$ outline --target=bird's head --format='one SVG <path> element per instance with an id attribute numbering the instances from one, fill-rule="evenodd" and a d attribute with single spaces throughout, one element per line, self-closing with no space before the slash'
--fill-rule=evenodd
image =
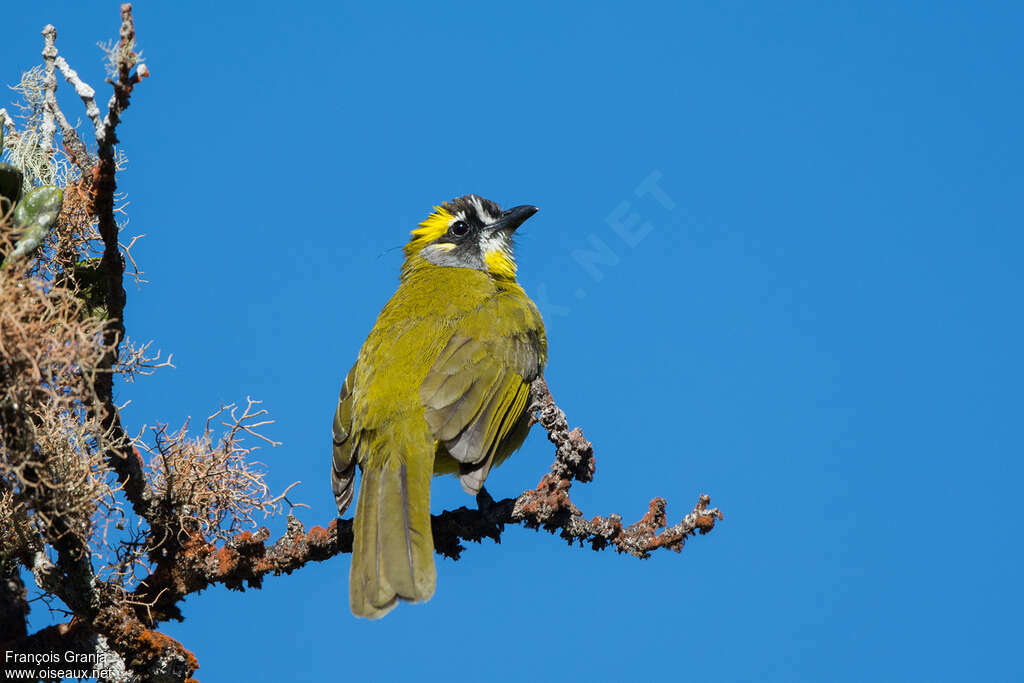
<path id="1" fill-rule="evenodd" d="M 515 279 L 516 265 L 513 254 L 512 233 L 526 220 L 539 210 L 535 206 L 525 205 L 503 210 L 496 203 L 478 196 L 470 194 L 454 199 L 434 208 L 434 212 L 413 230 L 409 242 L 404 249 L 407 265 L 418 257 L 435 266 L 470 268 L 480 270 L 500 279 Z"/>

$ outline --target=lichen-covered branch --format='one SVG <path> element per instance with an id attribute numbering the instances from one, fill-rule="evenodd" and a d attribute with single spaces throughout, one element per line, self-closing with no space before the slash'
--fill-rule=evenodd
<path id="1" fill-rule="evenodd" d="M 586 520 L 570 499 L 569 492 L 573 479 L 586 483 L 592 479 L 595 469 L 592 445 L 578 428 L 570 430 L 564 413 L 556 404 L 543 378 L 537 378 L 531 387 L 531 395 L 538 422 L 546 430 L 549 440 L 556 445 L 556 459 L 549 473 L 545 474 L 537 488 L 523 493 L 515 501 L 511 515 L 512 519 L 530 528 L 542 527 L 557 532 L 568 541 L 589 542 L 596 551 L 611 545 L 619 551 L 643 558 L 658 547 L 680 551 L 687 536 L 697 533 L 706 534 L 723 515 L 717 508 L 707 509 L 711 498 L 702 494 L 691 512 L 679 523 L 660 532 L 668 523 L 666 515 L 667 502 L 661 498 L 651 500 L 646 513 L 638 522 L 623 528 L 621 515 L 615 514 Z"/>
<path id="2" fill-rule="evenodd" d="M 48 152 L 52 148 L 56 129 L 56 125 L 54 116 L 56 83 L 55 62 L 57 55 L 57 50 L 55 46 L 56 30 L 52 25 L 47 25 L 42 31 L 45 41 L 44 49 L 42 53 L 44 60 L 45 68 L 43 84 L 44 92 L 44 105 L 42 115 L 42 123 L 40 127 L 41 138 L 40 145 L 44 152 Z"/>
<path id="3" fill-rule="evenodd" d="M 586 519 L 568 496 L 573 480 L 588 482 L 594 475 L 593 447 L 579 428 L 569 430 L 564 412 L 556 404 L 543 379 L 537 379 L 531 386 L 534 416 L 556 448 L 556 459 L 537 487 L 526 491 L 517 497 L 494 502 L 485 491 L 480 493 L 476 510 L 464 507 L 434 515 L 432 525 L 436 552 L 457 560 L 465 550 L 462 541 L 499 540 L 506 525 L 513 524 L 556 532 L 571 543 L 588 543 L 595 550 L 612 547 L 620 552 L 643 558 L 661 547 L 679 552 L 688 536 L 708 533 L 723 516 L 717 508 L 709 508 L 710 498 L 702 494 L 693 509 L 676 525 L 668 526 L 665 499 L 656 498 L 649 502 L 646 515 L 626 527 L 618 513 Z M 148 612 L 164 618 L 181 618 L 175 604 L 188 595 L 218 583 L 232 589 L 259 588 L 267 575 L 289 574 L 310 562 L 323 561 L 352 550 L 352 520 L 333 519 L 326 527 L 315 526 L 308 531 L 294 516 L 289 515 L 287 531 L 275 542 L 269 545 L 270 532 L 265 528 L 240 534 L 219 546 L 194 533 L 183 545 L 173 564 L 143 581 L 134 597 L 137 603 L 149 605 Z M 154 612 L 152 605 L 160 605 L 160 612 Z"/>
<path id="4" fill-rule="evenodd" d="M 116 173 L 119 168 L 114 147 L 117 143 L 116 130 L 127 107 L 134 87 L 148 71 L 142 69 L 135 49 L 135 31 L 131 5 L 126 3 L 121 6 L 120 40 L 112 52 L 116 80 L 109 80 L 113 90 L 106 116 L 101 120 L 94 89 L 80 79 L 76 71 L 58 54 L 55 45 L 56 29 L 49 25 L 42 30 L 46 43 L 44 50 L 47 79 L 46 112 L 55 117 L 60 126 L 64 147 L 69 157 L 83 172 L 82 189 L 90 194 L 89 212 L 95 221 L 103 246 L 99 267 L 105 286 L 102 293 L 106 320 L 103 331 L 104 353 L 94 378 L 94 390 L 101 404 L 99 413 L 105 438 L 104 447 L 121 486 L 134 511 L 143 518 L 152 519 L 157 515 L 154 497 L 146 484 L 142 461 L 122 425 L 119 412 L 113 400 L 113 368 L 119 359 L 121 344 L 125 337 L 124 318 L 125 295 L 123 285 L 124 262 L 119 249 L 119 228 L 115 216 Z M 52 77 L 55 66 L 80 96 L 93 125 L 97 144 L 97 157 L 93 165 L 85 147 L 58 106 L 52 92 L 56 87 L 56 80 Z"/>
<path id="5" fill-rule="evenodd" d="M 1 643 L 5 650 L 29 663 L 19 666 L 19 660 L 12 656 L 5 666 L 31 674 L 24 677 L 32 680 L 34 672 L 42 668 L 54 669 L 53 665 L 32 665 L 32 655 L 39 655 L 41 662 L 53 661 L 44 657 L 58 653 L 74 652 L 83 663 L 78 668 L 88 677 L 111 683 L 145 683 L 151 681 L 187 681 L 199 666 L 195 656 L 175 640 L 161 633 L 146 628 L 129 615 L 108 609 L 102 612 L 97 619 L 108 635 L 104 635 L 79 619 L 47 627 L 33 634 L 14 640 Z"/>
<path id="6" fill-rule="evenodd" d="M 43 69 L 24 74 L 21 89 L 29 115 L 21 132 L 3 109 L 0 124 L 11 133 L 11 160 L 29 167 L 28 183 L 59 181 L 71 195 L 56 218 L 58 229 L 29 234 L 19 217 L 43 188 L 5 198 L 16 206 L 0 218 L 0 254 L 19 255 L 12 243 L 33 239 L 32 247 L 0 272 L 0 574 L 1 650 L 19 655 L 70 650 L 102 659 L 102 668 L 92 673 L 103 681 L 185 680 L 197 667 L 196 659 L 175 641 L 146 627 L 130 606 L 125 588 L 141 553 L 129 531 L 108 542 L 106 525 L 121 525 L 126 516 L 117 499 L 123 494 L 152 531 L 160 533 L 157 501 L 147 485 L 140 457 L 122 428 L 112 397 L 113 375 L 143 372 L 150 361 L 143 348 L 130 348 L 124 360 L 119 358 L 123 335 L 122 263 L 115 218 L 116 128 L 133 87 L 146 72 L 138 70 L 130 5 L 123 5 L 120 42 L 115 52 L 116 81 L 109 111 L 101 126 L 97 118 L 98 159 L 93 160 L 56 102 L 56 69 L 60 69 L 85 102 L 90 119 L 95 117 L 91 91 L 57 53 L 55 28 L 44 27 Z M 31 635 L 26 634 L 28 604 L 17 566 L 29 570 L 44 599 L 59 598 L 72 620 Z M 93 304 L 92 284 L 77 276 L 87 272 L 94 237 L 103 243 L 104 304 Z M 81 179 L 55 171 L 65 163 L 53 142 L 59 127 L 65 156 L 81 171 Z M 94 570 L 93 557 L 102 559 L 103 577 Z M 5 657 L 5 671 L 19 660 Z M 119 487 L 109 484 L 115 471 Z M 31 668 L 20 667 L 31 678 Z"/>
<path id="7" fill-rule="evenodd" d="M 98 161 L 92 172 L 93 211 L 97 219 L 97 226 L 104 246 L 100 264 L 106 283 L 105 303 L 108 318 L 104 331 L 106 353 L 101 364 L 103 368 L 112 368 L 118 360 L 120 345 L 124 338 L 124 312 L 125 298 L 123 286 L 124 263 L 119 250 L 119 230 L 114 213 L 117 165 L 113 147 L 117 143 L 116 130 L 123 113 L 129 104 L 132 90 L 142 77 L 135 69 L 139 59 L 135 51 L 135 32 L 131 5 L 126 3 L 121 6 L 120 40 L 114 56 L 117 81 L 110 81 L 114 91 L 109 101 L 107 114 L 96 133 Z M 95 390 L 105 407 L 104 430 L 111 435 L 108 445 L 111 463 L 124 490 L 136 513 L 145 517 L 152 516 L 152 495 L 146 485 L 141 462 L 121 424 L 119 413 L 113 403 L 112 388 L 113 375 L 108 372 L 98 372 L 95 378 Z"/>

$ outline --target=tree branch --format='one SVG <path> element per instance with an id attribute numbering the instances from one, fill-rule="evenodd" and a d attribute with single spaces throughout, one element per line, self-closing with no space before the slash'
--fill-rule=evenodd
<path id="1" fill-rule="evenodd" d="M 159 531 L 159 504 L 144 477 L 142 461 L 122 427 L 112 394 L 113 376 L 124 331 L 123 261 L 120 253 L 114 207 L 116 188 L 116 130 L 135 84 L 148 74 L 134 50 L 134 28 L 130 4 L 121 5 L 120 40 L 113 54 L 116 75 L 106 117 L 100 123 L 92 89 L 81 81 L 56 50 L 56 29 L 49 25 L 42 30 L 45 41 L 41 145 L 45 152 L 51 150 L 58 124 L 68 156 L 83 172 L 83 186 L 91 192 L 90 210 L 104 245 L 101 268 L 105 276 L 106 322 L 103 327 L 103 355 L 97 371 L 88 373 L 92 390 L 100 403 L 99 409 L 88 408 L 101 421 L 99 433 L 105 455 L 134 511 Z M 8 617 L 0 634 L 0 649 L 8 652 L 41 653 L 70 650 L 99 657 L 105 672 L 100 679 L 121 681 L 184 680 L 198 667 L 195 657 L 174 640 L 146 627 L 130 608 L 126 609 L 124 589 L 115 583 L 98 579 L 93 572 L 90 549 L 85 544 L 90 530 L 69 528 L 59 501 L 51 500 L 52 487 L 32 487 L 30 508 L 48 518 L 49 530 L 46 540 L 57 552 L 56 564 L 49 559 L 41 541 L 33 552 L 19 553 L 21 562 L 32 571 L 35 581 L 44 592 L 59 597 L 74 614 L 72 621 L 26 636 L 24 613 L 28 613 L 20 580 L 5 571 L 0 592 L 0 606 Z M 96 163 L 90 170 L 88 152 L 56 103 L 56 68 L 74 86 L 94 124 L 98 150 Z M 1 423 L 7 431 L 30 434 L 31 429 L 17 429 L 21 422 L 18 405 L 5 405 Z M 20 466 L 19 473 L 30 484 L 38 479 L 50 481 L 30 463 Z M 28 452 L 34 452 L 33 439 L 4 439 Z M 0 109 L 0 125 L 11 126 L 10 116 Z"/>
<path id="2" fill-rule="evenodd" d="M 0 575 L 0 642 L 21 638 L 27 634 L 27 622 L 29 611 L 27 600 L 27 590 L 22 580 L 16 563 L 4 568 Z"/>
<path id="3" fill-rule="evenodd" d="M 142 77 L 139 71 L 131 72 L 138 63 L 138 57 L 134 50 L 135 34 L 131 3 L 121 4 L 120 40 L 115 49 L 115 65 L 118 81 L 110 81 L 114 91 L 109 101 L 107 115 L 96 130 L 98 163 L 93 168 L 91 185 L 93 209 L 104 248 L 100 264 L 106 280 L 106 305 L 108 320 L 104 330 L 104 341 L 107 351 L 101 362 L 101 371 L 96 374 L 94 388 L 105 410 L 101 423 L 103 432 L 111 436 L 107 445 L 108 459 L 135 512 L 145 519 L 152 520 L 156 514 L 153 493 L 146 484 L 141 459 L 123 428 L 112 394 L 113 376 L 110 370 L 118 360 L 120 344 L 124 337 L 125 328 L 123 320 L 125 300 L 123 285 L 124 263 L 119 250 L 119 229 L 114 216 L 114 202 L 117 166 L 115 157 L 116 129 L 123 113 L 128 106 L 133 89 Z M 61 68 L 65 76 L 73 84 L 85 103 L 91 119 L 96 120 L 96 116 L 90 109 L 92 89 L 84 90 L 73 70 Z"/>
<path id="4" fill-rule="evenodd" d="M 461 541 L 479 542 L 486 537 L 498 542 L 506 524 L 516 524 L 557 533 L 571 543 L 589 543 L 595 551 L 611 546 L 619 552 L 643 558 L 661 547 L 680 552 L 688 536 L 709 533 L 723 514 L 716 508 L 709 509 L 710 498 L 702 494 L 691 512 L 677 524 L 667 528 L 666 502 L 662 497 L 651 500 L 646 514 L 634 524 L 625 527 L 617 513 L 586 520 L 569 496 L 572 481 L 590 482 L 594 473 L 593 447 L 579 428 L 569 429 L 564 412 L 557 406 L 542 377 L 531 385 L 532 411 L 556 449 L 556 459 L 537 487 L 516 497 L 494 502 L 484 490 L 477 498 L 478 509 L 463 507 L 433 516 L 432 527 L 436 552 L 457 560 L 465 549 Z M 187 595 L 219 583 L 231 589 L 259 588 L 267 575 L 289 574 L 308 563 L 323 561 L 352 550 L 353 535 L 351 519 L 335 519 L 325 527 L 314 526 L 307 532 L 301 522 L 289 514 L 287 530 L 274 544 L 267 544 L 271 532 L 264 527 L 254 533 L 242 532 L 219 548 L 198 534 L 191 534 L 172 563 L 165 563 L 140 584 L 132 599 L 146 608 L 136 612 L 151 619 L 182 618 L 176 604 Z"/>
<path id="5" fill-rule="evenodd" d="M 198 667 L 195 657 L 175 640 L 163 634 L 146 629 L 133 620 L 120 618 L 112 612 L 101 614 L 116 635 L 112 638 L 96 632 L 79 619 L 47 627 L 31 635 L 15 640 L 0 643 L 3 650 L 22 656 L 63 654 L 69 651 L 76 653 L 84 663 L 75 667 L 88 673 L 102 681 L 121 683 L 142 683 L 148 681 L 186 681 Z M 66 665 L 42 664 L 27 664 L 19 666 L 16 660 L 6 666 L 21 669 L 25 678 L 31 679 L 39 669 L 70 668 Z M 53 660 L 41 659 L 44 663 Z"/>

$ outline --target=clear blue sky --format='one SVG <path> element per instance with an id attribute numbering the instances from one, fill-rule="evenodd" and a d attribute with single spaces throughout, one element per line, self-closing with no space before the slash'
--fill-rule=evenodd
<path id="1" fill-rule="evenodd" d="M 129 425 L 203 417 L 223 402 L 259 397 L 277 420 L 268 433 L 285 445 L 261 454 L 278 489 L 298 479 L 306 525 L 330 521 L 329 426 L 340 382 L 397 280 L 401 244 L 434 204 L 465 192 L 542 208 L 518 240 L 521 281 L 545 315 L 551 351 L 547 377 L 560 404 L 596 445 L 597 479 L 573 491 L 584 512 L 639 517 L 653 495 L 665 496 L 676 519 L 705 491 L 727 516 L 714 533 L 647 561 L 571 548 L 550 535 L 510 527 L 501 543 L 470 547 L 461 562 L 438 560 L 438 593 L 427 605 L 403 606 L 378 623 L 355 621 L 347 609 L 348 555 L 267 582 L 261 591 L 210 590 L 186 600 L 186 622 L 164 627 L 198 655 L 200 680 L 426 680 L 990 681 L 1020 679 L 1022 445 L 1022 94 L 1021 9 L 1011 3 L 578 3 L 397 3 L 142 2 L 134 6 L 139 40 L 153 76 L 137 88 L 120 132 L 130 164 L 121 180 L 148 285 L 130 290 L 125 320 L 131 335 L 173 353 L 178 368 L 118 389 Z M 61 52 L 95 85 L 103 85 L 99 41 L 117 36 L 117 3 L 20 2 L 4 11 L 4 80 L 38 62 L 43 24 L 57 25 Z M 533 433 L 520 454 L 487 481 L 496 498 L 534 486 L 553 458 L 543 434 Z M 451 479 L 434 481 L 434 510 L 472 503 Z M 649 227 L 628 243 L 611 225 L 634 214 Z M 595 270 L 577 256 L 596 242 L 609 252 Z M 668 200 L 636 191 L 653 173 Z M 59 93 L 67 110 L 84 118 L 63 81 Z M 37 603 L 36 624 L 50 623 Z"/>

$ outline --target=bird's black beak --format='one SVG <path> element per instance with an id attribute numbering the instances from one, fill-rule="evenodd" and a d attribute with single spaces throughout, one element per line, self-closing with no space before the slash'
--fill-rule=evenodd
<path id="1" fill-rule="evenodd" d="M 502 230 L 511 233 L 538 211 L 538 207 L 530 205 L 521 205 L 509 209 L 503 212 L 499 219 L 488 227 L 492 230 Z"/>

